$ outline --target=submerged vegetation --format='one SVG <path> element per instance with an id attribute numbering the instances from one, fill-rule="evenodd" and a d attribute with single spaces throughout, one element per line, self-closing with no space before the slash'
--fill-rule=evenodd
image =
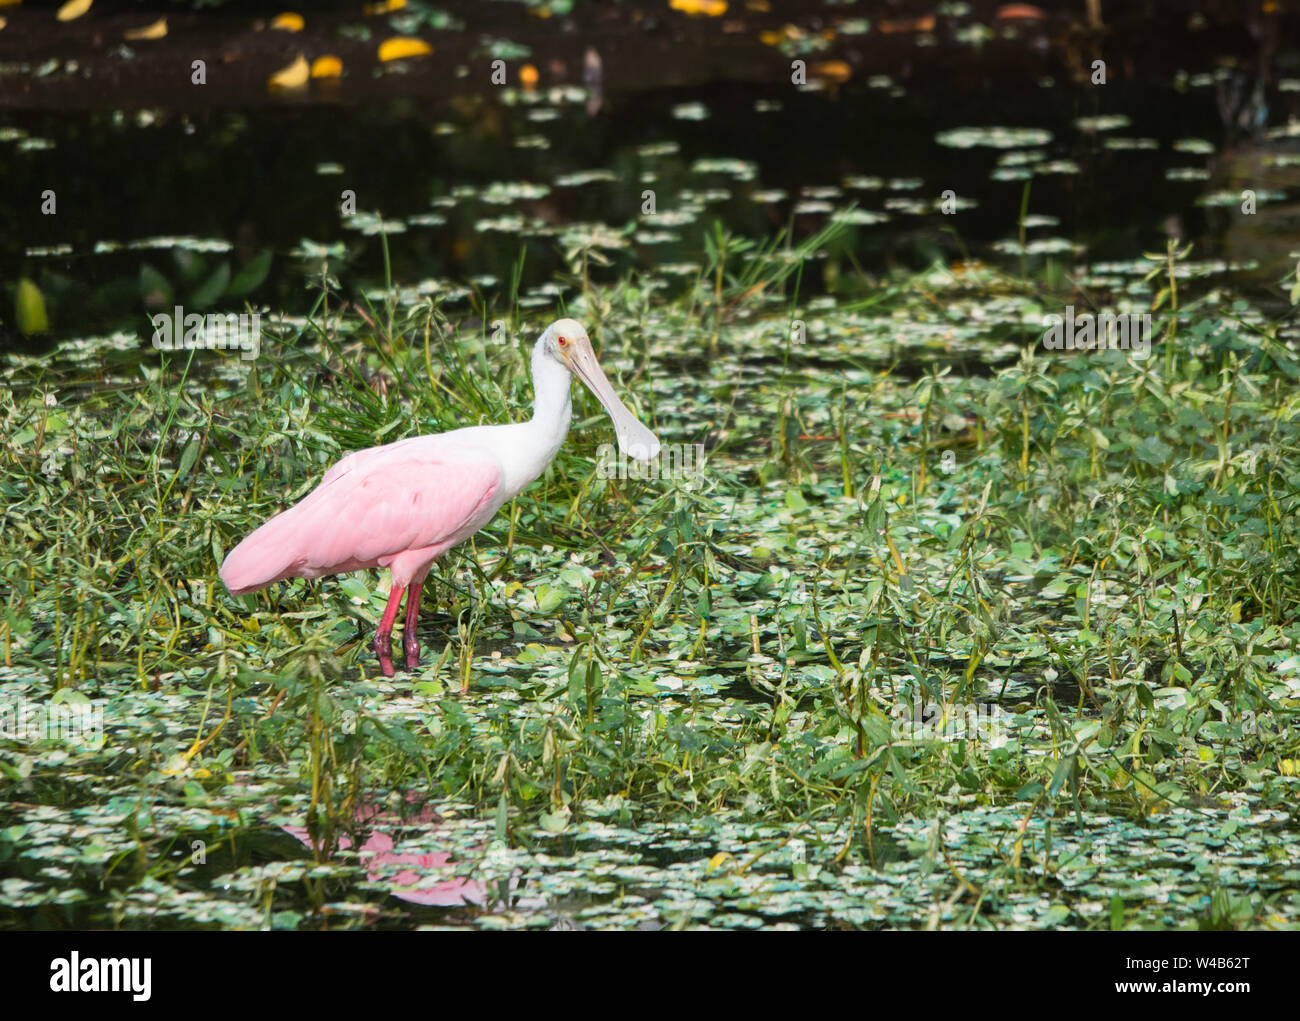
<path id="1" fill-rule="evenodd" d="M 579 397 L 573 434 L 548 473 L 430 575 L 422 670 L 380 678 L 366 643 L 385 601 L 369 576 L 290 583 L 235 600 L 220 587 L 215 565 L 250 526 L 304 493 L 342 452 L 423 432 L 517 418 L 529 404 L 526 333 L 453 330 L 436 300 L 351 308 L 326 288 L 307 317 L 269 322 L 257 362 L 211 352 L 163 353 L 156 366 L 123 357 L 113 342 L 64 344 L 52 359 L 16 360 L 4 377 L 4 688 L 9 699 L 103 713 L 102 741 L 56 734 L 0 745 L 4 916 L 9 924 L 152 926 L 537 925 L 1295 927 L 1300 680 L 1297 640 L 1297 375 L 1294 332 L 1221 289 L 1178 285 L 1181 250 L 1133 264 L 1121 293 L 1158 299 L 1151 358 L 1112 351 L 1049 356 L 1034 343 L 1043 314 L 1060 305 L 1042 286 L 972 263 L 877 279 L 869 308 L 797 299 L 797 276 L 776 262 L 749 275 L 729 265 L 723 235 L 712 236 L 695 285 L 666 302 L 643 276 L 586 283 L 566 311 L 588 321 L 607 366 L 666 443 L 703 445 L 699 469 L 655 479 L 604 477 L 595 454 L 608 428 L 592 402 Z"/>

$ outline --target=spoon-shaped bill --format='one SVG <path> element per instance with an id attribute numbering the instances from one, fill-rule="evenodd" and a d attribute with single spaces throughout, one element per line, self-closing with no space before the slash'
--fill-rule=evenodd
<path id="1" fill-rule="evenodd" d="M 650 460 L 658 454 L 661 444 L 657 437 L 635 417 L 617 396 L 601 367 L 589 343 L 585 340 L 569 348 L 569 363 L 575 373 L 603 405 L 613 422 L 620 448 L 629 456 L 644 461 Z"/>

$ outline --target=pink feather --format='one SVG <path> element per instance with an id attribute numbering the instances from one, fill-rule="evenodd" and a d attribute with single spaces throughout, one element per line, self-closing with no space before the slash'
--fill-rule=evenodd
<path id="1" fill-rule="evenodd" d="M 395 585 L 405 588 L 413 581 L 422 581 L 436 557 L 482 527 L 496 513 L 494 499 L 501 482 L 501 467 L 487 452 L 471 450 L 452 451 L 436 434 L 352 453 L 331 467 L 318 487 L 292 507 L 266 522 L 231 551 L 221 567 L 220 577 L 234 595 L 254 591 L 289 577 L 313 577 L 377 567 L 390 567 Z"/>

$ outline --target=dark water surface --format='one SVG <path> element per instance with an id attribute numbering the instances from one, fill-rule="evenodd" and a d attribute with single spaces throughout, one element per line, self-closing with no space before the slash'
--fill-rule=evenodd
<path id="1" fill-rule="evenodd" d="M 81 20 L 59 25 L 48 10 L 6 7 L 0 52 L 0 346 L 40 347 L 43 338 L 22 336 L 14 307 L 20 277 L 40 288 L 53 337 L 147 330 L 146 311 L 182 302 L 199 311 L 271 310 L 301 315 L 313 306 L 327 250 L 329 271 L 352 297 L 383 286 L 385 232 L 394 284 L 442 299 L 455 319 L 509 307 L 515 266 L 522 306 L 556 307 L 585 246 L 609 261 L 587 263 L 595 278 L 611 280 L 636 267 L 671 288 L 697 271 L 715 220 L 743 237 L 808 236 L 852 204 L 854 224 L 803 287 L 858 297 L 866 274 L 969 256 L 1018 266 L 1023 201 L 1029 268 L 1068 283 L 1101 262 L 1135 259 L 1175 234 L 1196 243 L 1192 259 L 1226 260 L 1238 283 L 1268 292 L 1294 263 L 1300 214 L 1300 36 L 1295 14 L 1256 13 L 1239 4 L 1107 3 L 1105 28 L 1090 28 L 1078 3 L 1046 4 L 1031 18 L 999 18 L 997 4 L 733 3 L 722 16 L 689 18 L 663 4 L 575 4 L 570 14 L 513 3 L 412 4 L 396 15 L 362 17 L 352 3 L 308 10 L 302 33 L 271 30 L 259 5 L 231 4 L 192 13 L 183 5 L 99 4 Z M 344 75 L 288 91 L 270 89 L 266 79 L 298 57 L 339 56 Z M 397 33 L 422 37 L 435 48 L 431 55 L 381 64 L 376 47 Z M 125 42 L 122 33 L 168 14 L 170 33 L 162 40 Z M 810 86 L 791 84 L 791 61 L 806 61 Z M 990 138 L 957 130 L 997 127 L 1027 132 Z M 207 85 L 191 84 L 194 59 L 205 60 Z M 492 83 L 492 60 L 503 58 L 507 85 Z M 342 215 L 344 192 L 354 192 L 358 216 Z M 1092 84 L 1096 59 L 1106 60 L 1106 84 Z M 525 64 L 538 74 L 535 88 L 520 87 Z M 949 189 L 959 208 L 948 216 L 939 207 Z M 1255 214 L 1240 209 L 1247 188 L 1258 200 Z M 45 192 L 55 193 L 56 214 L 42 213 Z M 655 214 L 645 214 L 646 190 L 654 190 Z"/>

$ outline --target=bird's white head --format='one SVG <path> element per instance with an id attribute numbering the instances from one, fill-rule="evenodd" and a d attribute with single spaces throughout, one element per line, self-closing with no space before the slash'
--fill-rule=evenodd
<path id="1" fill-rule="evenodd" d="M 615 393 L 597 359 L 586 331 L 581 324 L 572 319 L 565 318 L 552 323 L 540 338 L 538 345 L 546 355 L 562 365 L 579 378 L 603 405 L 613 422 L 620 448 L 629 456 L 641 460 L 651 460 L 660 451 L 660 441 L 623 403 Z"/>

